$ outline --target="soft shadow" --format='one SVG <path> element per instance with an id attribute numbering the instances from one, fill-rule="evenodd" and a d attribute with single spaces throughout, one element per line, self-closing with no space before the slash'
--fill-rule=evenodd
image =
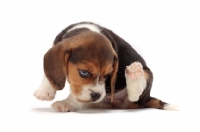
<path id="1" fill-rule="evenodd" d="M 82 109 L 84 110 L 80 110 L 73 112 L 69 112 L 71 113 L 86 114 L 102 114 L 117 113 L 130 113 L 141 112 L 148 111 L 151 109 Z M 40 108 L 33 108 L 30 110 L 34 112 L 51 113 L 69 113 L 67 112 L 57 112 L 52 109 L 53 108 L 47 107 L 42 107 Z"/>
<path id="2" fill-rule="evenodd" d="M 140 112 L 147 111 L 150 109 L 84 109 L 86 110 L 76 111 L 76 113 L 83 114 L 104 114 L 107 113 L 105 114 L 114 113 L 131 113 Z"/>
<path id="3" fill-rule="evenodd" d="M 146 109 L 142 108 L 144 109 L 140 108 L 142 109 L 124 109 L 124 112 L 139 112 L 148 111 L 152 109 L 144 108 Z"/>
<path id="4" fill-rule="evenodd" d="M 107 113 L 105 114 L 112 113 L 113 109 L 85 109 L 77 111 L 74 113 L 85 114 L 104 114 Z"/>
<path id="5" fill-rule="evenodd" d="M 51 108 L 43 107 L 41 108 L 32 108 L 31 111 L 38 112 L 42 112 L 47 113 L 45 112 L 57 113 Z"/>

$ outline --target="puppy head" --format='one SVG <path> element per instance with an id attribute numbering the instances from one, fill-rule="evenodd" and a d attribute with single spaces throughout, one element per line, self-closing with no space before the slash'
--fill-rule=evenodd
<path id="1" fill-rule="evenodd" d="M 100 102 L 104 98 L 106 94 L 105 89 L 105 80 L 111 75 L 111 103 L 113 100 L 114 91 L 117 69 L 118 71 L 118 60 L 116 52 L 113 50 L 112 45 L 108 39 L 104 36 L 100 34 L 87 30 L 77 35 L 64 40 L 58 43 L 54 46 L 45 54 L 44 59 L 44 69 L 46 76 L 51 84 L 56 90 L 60 90 L 64 88 L 66 79 L 69 81 L 71 93 L 78 101 L 83 102 Z"/>

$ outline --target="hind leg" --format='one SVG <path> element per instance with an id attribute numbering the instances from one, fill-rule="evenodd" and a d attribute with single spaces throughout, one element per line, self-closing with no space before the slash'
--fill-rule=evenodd
<path id="1" fill-rule="evenodd" d="M 150 99 L 144 106 L 144 108 L 153 108 L 166 110 L 170 110 L 177 111 L 178 109 L 176 106 L 166 103 L 156 98 L 150 97 Z"/>
<path id="2" fill-rule="evenodd" d="M 133 102 L 134 102 L 138 101 L 140 96 L 143 92 L 146 87 L 147 81 L 145 77 L 145 73 L 146 74 L 141 63 L 139 62 L 136 62 L 132 63 L 129 67 L 128 65 L 125 71 L 126 83 L 126 84 L 128 96 L 128 99 Z"/>
<path id="3" fill-rule="evenodd" d="M 151 71 L 147 66 L 143 67 L 140 62 L 135 62 L 128 66 L 125 72 L 127 87 L 127 91 L 129 100 L 131 101 L 128 106 L 128 108 L 132 109 L 139 108 L 153 108 L 167 110 L 178 110 L 176 107 L 170 104 L 165 103 L 158 99 L 151 97 L 150 94 L 153 81 L 153 75 Z"/>

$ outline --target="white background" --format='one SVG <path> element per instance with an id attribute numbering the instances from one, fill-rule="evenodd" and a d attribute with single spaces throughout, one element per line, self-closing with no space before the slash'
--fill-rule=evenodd
<path id="1" fill-rule="evenodd" d="M 61 131 L 70 132 L 77 131 L 82 132 L 95 131 L 115 131 L 119 132 L 138 131 L 181 131 L 185 130 L 193 132 L 199 131 L 200 117 L 199 111 L 200 91 L 200 69 L 200 1 L 188 0 L 142 0 L 138 1 L 130 0 L 119 1 L 115 0 L 102 0 L 98 2 L 93 0 L 67 0 L 63 1 L 55 0 L 50 1 L 40 0 L 1 0 L 0 3 L 0 96 L 0 131 L 3 132 L 11 131 L 16 132 L 28 131 L 39 132 L 52 131 L 63 132 Z M 51 102 L 42 102 L 33 97 L 33 93 L 41 83 L 43 75 L 43 54 L 50 48 L 55 37 L 62 29 L 71 24 L 82 21 L 92 21 L 110 29 L 130 43 L 144 58 L 154 74 L 154 82 L 152 92 L 152 96 L 159 98 L 165 101 L 178 106 L 180 110 L 177 112 L 165 111 L 152 109 L 130 110 L 90 110 L 67 113 L 56 113 L 50 107 Z M 59 91 L 54 101 L 64 99 L 70 91 L 67 84 L 63 91 Z"/>

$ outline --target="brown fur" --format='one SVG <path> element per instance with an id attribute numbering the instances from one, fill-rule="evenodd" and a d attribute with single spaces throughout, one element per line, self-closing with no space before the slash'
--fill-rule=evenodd
<path id="1" fill-rule="evenodd" d="M 166 103 L 161 101 L 161 100 L 151 97 L 151 100 L 150 98 L 149 102 L 146 103 L 144 107 L 145 108 L 152 108 L 163 109 L 163 108 Z"/>
<path id="2" fill-rule="evenodd" d="M 52 85 L 56 90 L 60 90 L 64 88 L 66 79 L 69 81 L 72 91 L 75 95 L 79 95 L 83 85 L 86 84 L 90 84 L 94 83 L 94 81 L 99 73 L 101 81 L 105 81 L 103 76 L 107 74 L 111 74 L 111 83 L 112 99 L 114 96 L 114 91 L 117 69 L 118 71 L 118 62 L 117 55 L 113 49 L 111 43 L 106 37 L 102 35 L 89 30 L 85 30 L 87 31 L 83 31 L 75 36 L 65 39 L 58 43 L 54 46 L 45 54 L 44 59 L 44 69 L 46 76 Z M 89 70 L 92 74 L 92 78 L 80 78 L 78 71 L 79 69 L 84 70 Z"/>
<path id="3" fill-rule="evenodd" d="M 127 108 L 128 109 L 137 109 L 141 107 L 137 104 L 138 103 L 130 102 Z"/>
<path id="4" fill-rule="evenodd" d="M 103 76 L 107 74 L 112 73 L 112 64 L 108 63 L 106 64 L 108 65 L 104 66 L 100 69 L 98 63 L 92 62 L 86 62 L 82 63 L 80 60 L 80 63 L 74 64 L 70 62 L 68 64 L 68 71 L 71 71 L 68 74 L 68 81 L 70 84 L 71 89 L 73 94 L 76 95 L 80 95 L 80 94 L 82 90 L 82 86 L 89 84 L 94 84 L 94 81 L 99 74 L 100 71 L 100 82 L 104 82 L 105 80 L 105 78 Z M 80 77 L 77 69 L 83 69 L 89 71 L 93 76 L 90 78 L 82 78 Z"/>
<path id="5" fill-rule="evenodd" d="M 149 77 L 148 72 L 144 71 L 144 77 L 147 82 L 149 79 Z"/>

